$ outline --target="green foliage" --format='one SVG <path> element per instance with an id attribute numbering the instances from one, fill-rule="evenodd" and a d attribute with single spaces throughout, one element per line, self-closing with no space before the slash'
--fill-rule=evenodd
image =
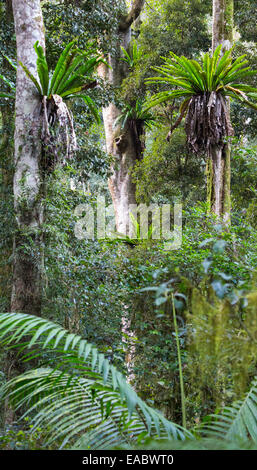
<path id="1" fill-rule="evenodd" d="M 257 221 L 254 210 L 257 188 L 257 144 L 253 141 L 245 142 L 243 143 L 236 140 L 233 146 L 232 162 L 231 169 L 231 175 L 232 197 L 234 210 L 240 214 L 246 213 L 246 221 L 256 227 Z M 249 215 L 248 211 L 249 208 Z"/>
<path id="2" fill-rule="evenodd" d="M 221 414 L 212 415 L 215 419 L 213 422 L 204 426 L 204 430 L 209 436 L 227 440 L 231 442 L 238 440 L 246 443 L 250 439 L 257 444 L 257 381 L 256 379 L 252 382 L 251 389 L 244 399 L 233 403 L 232 405 L 224 408 Z"/>
<path id="3" fill-rule="evenodd" d="M 9 91 L 8 93 L 2 92 L 0 92 L 0 98 L 14 99 L 15 97 L 15 92 L 16 88 L 15 87 L 15 83 L 6 77 L 1 74 L 0 75 L 0 80 L 4 82 L 7 86 Z M 8 60 L 9 61 L 11 60 L 6 57 Z"/>
<path id="4" fill-rule="evenodd" d="M 169 129 L 167 125 L 158 125 L 151 132 L 146 141 L 146 148 L 144 154 L 144 158 L 136 163 L 131 174 L 136 185 L 136 194 L 138 202 L 150 203 L 150 201 L 161 202 L 161 203 L 179 200 L 183 201 L 184 206 L 191 205 L 194 201 L 205 200 L 205 183 L 204 179 L 205 163 L 203 159 L 200 163 L 193 153 L 188 150 L 186 143 L 186 136 L 183 129 L 179 128 L 174 131 L 169 141 L 165 140 Z"/>
<path id="5" fill-rule="evenodd" d="M 200 0 L 195 0 L 192 2 L 186 2 L 182 0 L 151 0 L 146 4 L 145 11 L 146 16 L 140 29 L 139 41 L 144 50 L 149 56 L 149 65 L 157 65 L 160 61 L 160 57 L 165 56 L 171 48 L 177 55 L 184 54 L 189 54 L 190 57 L 195 56 L 199 50 L 208 50 L 211 40 L 207 25 L 207 16 L 211 10 L 211 4 L 210 0 L 203 2 Z"/>
<path id="6" fill-rule="evenodd" d="M 75 41 L 71 41 L 64 49 L 56 65 L 51 79 L 49 79 L 49 71 L 45 55 L 43 49 L 37 42 L 34 47 L 37 54 L 37 68 L 39 79 L 39 83 L 37 80 L 22 63 L 20 64 L 29 78 L 32 80 L 41 96 L 46 96 L 49 100 L 53 94 L 57 94 L 64 99 L 71 98 L 79 94 L 80 98 L 84 96 L 83 91 L 96 85 L 92 80 L 92 74 L 102 60 L 102 59 L 99 55 L 90 57 L 92 54 L 92 50 L 88 49 L 88 51 L 84 52 L 77 48 Z"/>
<path id="7" fill-rule="evenodd" d="M 249 97 L 256 97 L 257 89 L 248 85 L 241 83 L 242 79 L 248 76 L 255 75 L 256 72 L 247 67 L 248 61 L 244 60 L 246 56 L 242 56 L 233 61 L 231 57 L 231 50 L 227 51 L 222 55 L 222 47 L 220 44 L 214 52 L 212 58 L 208 52 L 204 56 L 201 64 L 194 60 L 176 56 L 174 53 L 170 52 L 171 58 L 164 59 L 164 65 L 159 67 L 154 67 L 154 70 L 160 73 L 160 76 L 147 79 L 147 83 L 156 83 L 168 85 L 177 89 L 164 92 L 160 92 L 152 97 L 149 103 L 149 107 L 151 107 L 176 98 L 185 98 L 180 109 L 184 116 L 189 104 L 189 99 L 198 94 L 214 92 L 237 99 L 257 109 L 257 105 L 249 101 Z"/>
<path id="8" fill-rule="evenodd" d="M 241 105 L 240 101 L 234 100 L 231 104 L 231 117 L 236 136 L 239 138 L 243 135 L 244 136 L 255 140 L 256 130 L 257 116 L 255 110 L 246 105 L 246 107 Z M 238 41 L 235 45 L 233 55 L 235 59 L 241 55 L 246 54 L 246 58 L 252 70 L 257 70 L 257 64 L 256 43 L 251 42 L 251 43 Z M 247 84 L 256 88 L 257 86 L 257 75 L 251 76 L 245 79 L 245 81 Z"/>
<path id="9" fill-rule="evenodd" d="M 256 431 L 257 427 L 257 386 L 256 379 L 252 382 L 250 390 L 245 397 L 245 398 L 237 402 L 233 402 L 231 406 L 223 408 L 219 414 L 211 415 L 205 417 L 206 424 L 195 428 L 194 433 L 194 438 L 181 441 L 169 440 L 171 441 L 160 441 L 149 438 L 144 444 L 143 449 L 149 449 L 204 450 L 238 450 L 249 449 L 256 450 L 257 442 L 257 435 Z M 140 449 L 140 446 L 134 446 L 133 448 Z"/>
<path id="10" fill-rule="evenodd" d="M 85 182 L 82 171 L 74 164 L 64 169 L 59 168 L 49 177 L 46 203 L 46 218 L 44 228 L 46 245 L 45 252 L 45 267 L 44 271 L 45 287 L 43 294 L 43 308 L 42 315 L 47 318 L 54 319 L 72 330 L 80 333 L 89 341 L 93 342 L 120 367 L 124 359 L 120 334 L 120 327 L 123 299 L 121 273 L 118 268 L 119 258 L 116 247 L 108 248 L 97 240 L 78 240 L 74 234 L 74 227 L 77 220 L 73 213 L 77 205 L 84 204 L 90 204 L 95 209 L 96 197 L 100 188 L 109 204 L 110 198 L 100 173 L 99 169 L 93 167 L 93 162 L 88 158 L 94 153 L 88 145 L 80 153 L 84 171 L 98 171 L 100 175 L 96 178 L 90 178 L 90 183 Z M 70 180 L 72 178 L 76 188 L 71 190 Z M 104 162 L 102 157 L 99 162 L 102 172 Z"/>
<path id="11" fill-rule="evenodd" d="M 77 240 L 74 236 L 74 208 L 80 203 L 89 203 L 95 209 L 96 194 L 101 190 L 110 204 L 107 182 L 109 161 L 104 152 L 104 133 L 96 110 L 115 99 L 116 104 L 125 103 L 119 123 L 122 127 L 141 116 L 140 109 L 134 110 L 136 103 L 144 104 L 147 94 L 145 80 L 151 76 L 151 67 L 163 67 L 161 62 L 171 49 L 180 59 L 182 55 L 198 62 L 201 51 L 209 50 L 211 43 L 209 20 L 211 1 L 147 0 L 143 16 L 132 30 L 132 48 L 123 51 L 126 70 L 130 72 L 119 91 L 108 88 L 99 80 L 99 86 L 93 89 L 82 99 L 72 100 L 71 108 L 76 122 L 76 134 L 80 148 L 74 161 L 52 173 L 47 184 L 45 205 L 42 316 L 66 326 L 70 334 L 81 335 L 87 343 L 94 343 L 113 365 L 126 374 L 126 358 L 134 347 L 133 384 L 139 396 L 149 405 L 160 409 L 169 420 L 180 424 L 182 419 L 176 339 L 179 339 L 186 400 L 187 422 L 190 426 L 203 422 L 219 435 L 214 438 L 200 438 L 183 441 L 173 440 L 150 441 L 143 435 L 144 448 L 162 449 L 235 449 L 256 448 L 251 442 L 228 441 L 223 438 L 227 426 L 243 419 L 242 432 L 246 432 L 245 419 L 251 422 L 250 408 L 255 409 L 256 391 L 242 414 L 236 405 L 222 417 L 206 417 L 206 413 L 212 413 L 236 399 L 241 399 L 256 371 L 256 293 L 257 245 L 256 222 L 256 116 L 255 109 L 242 107 L 244 97 L 240 92 L 230 106 L 235 134 L 242 140 L 233 142 L 232 171 L 232 227 L 218 229 L 218 221 L 206 215 L 206 205 L 197 203 L 204 200 L 204 159 L 197 157 L 187 149 L 185 131 L 177 128 L 168 143 L 165 139 L 168 129 L 167 123 L 176 118 L 179 111 L 180 98 L 156 109 L 162 126 L 146 130 L 144 156 L 132 172 L 137 186 L 137 197 L 140 202 L 170 203 L 178 200 L 183 202 L 183 245 L 177 252 L 165 252 L 163 242 L 149 240 L 102 241 Z M 86 428 L 98 438 L 98 429 L 103 430 L 100 445 L 106 437 L 105 427 L 109 425 L 109 401 L 96 405 L 94 392 L 86 396 L 88 422 L 78 401 L 67 402 L 85 374 L 72 360 L 74 351 L 69 351 L 68 362 L 64 363 L 67 352 L 45 349 L 37 359 L 41 372 L 36 378 L 30 370 L 30 362 L 26 362 L 27 378 L 18 383 L 18 390 L 26 389 L 31 400 L 24 412 L 37 403 L 36 388 L 39 382 L 47 391 L 45 403 L 42 390 L 42 406 L 53 396 L 54 408 L 44 408 L 52 426 L 36 428 L 36 420 L 29 429 L 26 422 L 0 436 L 0 446 L 26 449 L 45 448 L 52 436 L 51 449 L 64 445 L 64 434 L 57 441 L 53 430 L 60 416 L 62 431 L 73 426 L 72 415 L 84 427 L 67 445 L 74 443 L 95 416 L 99 428 Z M 37 45 L 40 95 L 48 91 L 51 73 L 63 52 L 62 45 L 79 40 L 81 51 L 87 51 L 90 43 L 95 56 L 94 42 L 97 38 L 97 50 L 117 57 L 118 22 L 126 3 L 115 0 L 84 0 L 79 2 L 46 2 L 43 6 L 46 35 L 47 64 L 41 49 Z M 0 283 L 1 311 L 9 311 L 11 285 L 12 241 L 15 226 L 10 189 L 12 182 L 12 134 L 13 101 L 4 97 L 1 101 L 0 129 L 1 133 L 1 240 Z M 15 72 L 7 57 L 15 57 L 15 37 L 12 21 L 1 11 L 0 22 L 2 91 L 5 96 L 14 96 Z M 255 40 L 255 1 L 236 2 L 236 23 L 243 40 Z M 234 60 L 245 54 L 251 69 L 256 69 L 256 44 L 238 41 L 233 52 Z M 171 278 L 175 296 L 177 333 L 175 337 L 171 301 L 166 295 Z M 148 83 L 149 94 L 176 88 L 161 82 Z M 131 323 L 132 336 L 126 335 L 121 331 L 122 317 Z M 256 75 L 241 77 L 246 85 L 256 90 Z M 158 296 L 153 300 L 150 292 L 139 290 L 155 285 Z M 91 437 L 87 434 L 76 446 L 85 449 Z M 70 190 L 70 177 L 76 182 L 76 190 Z M 129 440 L 127 448 L 138 447 L 137 442 Z M 34 408 L 31 415 L 39 418 L 40 409 Z M 1 355 L 0 369 L 4 370 L 5 356 Z M 60 399 L 60 410 L 55 409 L 56 398 Z M 104 384 L 97 370 L 97 383 Z M 255 98 L 241 89 L 250 101 Z M 97 389 L 96 393 L 103 396 L 106 391 Z M 91 113 L 99 123 L 93 125 Z M 49 363 L 54 372 L 48 376 Z M 25 247 L 33 253 L 33 245 Z M 129 410 L 123 401 L 122 410 Z M 57 410 L 56 421 L 53 413 Z"/>
<path id="12" fill-rule="evenodd" d="M 122 51 L 124 55 L 121 59 L 126 62 L 129 66 L 131 68 L 132 68 L 137 65 L 140 61 L 143 55 L 143 52 L 139 47 L 136 41 L 132 41 L 134 42 L 130 43 L 130 50 L 128 51 L 126 51 L 126 49 L 122 47 L 121 48 Z"/>
<path id="13" fill-rule="evenodd" d="M 89 0 L 82 1 L 70 3 L 71 2 L 45 2 L 42 6 L 43 13 L 47 34 L 46 38 L 47 46 L 47 50 L 51 52 L 50 62 L 52 67 L 56 62 L 62 51 L 61 44 L 66 44 L 72 40 L 79 38 L 83 48 L 85 48 L 89 40 L 97 40 L 98 46 L 103 53 L 114 52 L 118 33 L 118 24 L 121 14 L 124 14 L 126 6 L 124 0 L 97 0 L 93 2 Z"/>
<path id="14" fill-rule="evenodd" d="M 185 388 L 188 422 L 192 423 L 234 398 L 239 397 L 245 392 L 251 379 L 256 373 L 256 343 L 251 337 L 256 338 L 256 310 L 254 306 L 254 271 L 256 271 L 256 231 L 236 217 L 232 219 L 234 223 L 229 232 L 212 217 L 206 217 L 205 207 L 199 206 L 184 212 L 183 217 L 184 222 L 182 247 L 176 251 L 168 253 L 163 250 L 163 245 L 156 242 L 134 248 L 130 257 L 130 264 L 126 263 L 126 278 L 135 294 L 131 311 L 132 319 L 131 327 L 136 336 L 135 385 L 145 399 L 163 409 L 169 418 L 176 422 L 181 422 L 181 411 L 177 355 L 173 335 L 174 327 L 171 317 L 172 306 L 165 295 L 171 279 L 173 291 L 186 296 L 187 302 L 177 298 L 178 324 Z M 158 303 L 153 303 L 149 295 L 138 295 L 138 288 L 153 285 L 159 287 Z"/>
<path id="15" fill-rule="evenodd" d="M 133 60 L 133 66 L 123 81 L 121 89 L 121 96 L 124 102 L 131 102 L 136 99 L 145 99 L 147 92 L 145 83 L 145 79 L 151 76 L 151 67 L 161 65 L 162 57 L 168 55 L 171 49 L 178 55 L 185 54 L 191 57 L 199 54 L 199 50 L 207 51 L 211 41 L 207 28 L 206 13 L 210 13 L 211 5 L 207 2 L 203 2 L 199 0 L 192 2 L 186 2 L 183 0 L 151 0 L 145 4 L 144 10 L 139 29 L 135 26 L 133 45 L 134 49 L 136 40 L 138 52 L 141 56 L 139 61 L 134 61 L 131 49 L 127 51 L 130 57 L 127 61 Z M 151 86 L 151 93 L 155 93 L 155 87 Z"/>
<path id="16" fill-rule="evenodd" d="M 91 344 L 76 334 L 72 334 L 56 324 L 40 318 L 24 314 L 1 314 L 0 321 L 0 337 L 2 345 L 14 347 L 20 352 L 31 349 L 30 353 L 26 352 L 25 359 L 40 357 L 44 350 L 54 350 L 60 355 L 59 362 L 55 368 L 46 367 L 30 371 L 7 382 L 2 388 L 2 398 L 8 397 L 18 408 L 24 406 L 28 408 L 27 412 L 35 412 L 33 418 L 34 428 L 49 426 L 48 444 L 61 437 L 63 441 L 62 446 L 71 441 L 78 440 L 81 446 L 82 441 L 87 448 L 101 448 L 118 443 L 122 444 L 131 441 L 131 431 L 135 439 L 139 436 L 148 435 L 171 436 L 182 439 L 185 435 L 179 427 L 168 421 L 159 413 L 145 404 L 127 383 L 121 373 Z M 36 352 L 35 347 L 40 348 Z M 30 336 L 31 340 L 26 340 Z"/>
<path id="17" fill-rule="evenodd" d="M 33 429 L 33 434 L 31 431 L 33 427 L 28 417 L 23 420 L 22 426 L 15 423 L 13 425 L 6 428 L 2 434 L 0 430 L 0 450 L 38 450 L 42 448 L 43 440 L 44 430 L 40 428 Z M 57 447 L 54 445 L 51 450 Z"/>
<path id="18" fill-rule="evenodd" d="M 145 109 L 146 102 L 140 100 L 136 100 L 134 104 L 125 103 L 125 104 L 121 114 L 118 117 L 115 122 L 116 125 L 119 124 L 123 130 L 127 123 L 129 125 L 134 122 L 137 126 L 141 125 L 151 129 L 156 122 L 154 115 L 150 111 Z"/>
<path id="19" fill-rule="evenodd" d="M 202 439 L 187 440 L 183 442 L 175 441 L 173 440 L 167 441 L 149 440 L 149 442 L 140 447 L 140 446 L 135 447 L 132 449 L 145 450 L 165 450 L 163 451 L 172 450 L 191 450 L 195 451 L 199 450 L 204 451 L 213 450 L 211 451 L 220 450 L 228 450 L 232 451 L 247 450 L 257 450 L 256 444 L 251 442 L 234 441 L 230 442 L 223 439 L 216 439 L 200 438 Z M 130 450 L 125 447 L 121 448 Z"/>
<path id="20" fill-rule="evenodd" d="M 241 35 L 243 41 L 252 42 L 256 42 L 257 28 L 256 26 L 257 22 L 257 4 L 256 0 L 245 0 L 241 2 L 237 0 L 234 2 L 235 10 L 235 22 Z"/>

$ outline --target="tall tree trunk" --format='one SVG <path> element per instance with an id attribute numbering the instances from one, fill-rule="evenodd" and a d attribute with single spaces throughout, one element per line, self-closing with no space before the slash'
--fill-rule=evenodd
<path id="1" fill-rule="evenodd" d="M 130 221 L 129 212 L 129 204 L 136 204 L 135 192 L 136 188 L 132 180 L 130 172 L 138 158 L 138 148 L 131 130 L 128 125 L 121 131 L 120 127 L 115 126 L 115 121 L 121 112 L 113 102 L 107 108 L 103 109 L 103 116 L 106 139 L 106 146 L 108 154 L 112 156 L 113 162 L 111 168 L 112 175 L 109 179 L 109 187 L 111 194 L 115 212 L 117 231 L 127 235 Z M 125 63 L 120 60 L 121 54 L 121 46 L 127 49 L 131 39 L 131 25 L 139 17 L 144 5 L 144 0 L 133 0 L 129 13 L 120 20 L 118 36 L 116 47 L 115 56 L 109 55 L 108 62 L 111 68 L 101 65 L 99 69 L 99 75 L 106 81 L 116 88 L 120 86 L 128 71 Z"/>
<path id="2" fill-rule="evenodd" d="M 13 192 L 12 188 L 13 182 L 13 143 L 14 121 L 14 112 L 12 100 L 6 100 L 3 106 L 1 106 L 2 126 L 0 149 L 1 188 L 1 217 L 0 222 L 3 230 L 2 245 L 0 256 L 0 285 L 1 311 L 10 311 L 11 292 L 12 284 L 12 267 L 10 262 L 13 245 L 13 221 L 11 216 L 13 207 Z M 9 29 L 13 30 L 13 17 L 11 0 L 6 0 L 4 15 L 4 20 Z M 3 66 L 4 70 L 13 70 L 7 59 L 3 56 Z"/>
<path id="3" fill-rule="evenodd" d="M 224 143 L 223 148 L 212 146 L 207 164 L 207 199 L 209 211 L 222 218 L 225 223 L 230 223 L 230 218 L 231 204 L 230 191 L 231 169 L 230 170 L 231 151 L 231 147 L 230 143 Z M 222 44 L 223 53 L 232 47 L 233 43 L 233 29 L 234 7 L 234 0 L 213 0 L 213 23 L 212 50 L 214 51 L 218 45 Z M 229 102 L 227 99 L 227 106 L 229 112 Z"/>
<path id="4" fill-rule="evenodd" d="M 129 235 L 129 227 L 130 223 L 129 206 L 136 203 L 136 199 L 135 195 L 136 189 L 135 185 L 132 180 L 131 171 L 137 160 L 139 155 L 136 141 L 132 128 L 126 124 L 123 130 L 114 124 L 121 112 L 114 103 L 110 103 L 103 111 L 103 116 L 106 140 L 106 147 L 108 154 L 112 157 L 111 174 L 108 183 L 115 212 L 116 228 L 118 232 Z M 121 46 L 127 50 L 131 40 L 131 25 L 139 16 L 143 8 L 145 0 L 132 0 L 130 12 L 120 20 L 117 42 L 116 41 L 115 55 L 108 55 L 108 68 L 103 63 L 99 68 L 99 74 L 104 80 L 108 82 L 115 88 L 119 88 L 128 72 L 125 62 L 121 60 Z M 131 321 L 129 317 L 127 305 L 123 305 L 123 315 L 121 321 L 121 329 L 123 338 L 134 337 L 134 333 L 131 329 Z M 133 368 L 134 370 L 133 356 L 134 348 L 132 342 L 132 347 L 129 343 L 126 357 L 126 361 L 128 373 L 127 379 L 130 383 L 134 378 Z"/>
<path id="5" fill-rule="evenodd" d="M 43 218 L 43 211 L 41 198 L 42 194 L 42 181 L 40 167 L 42 150 L 41 139 L 40 99 L 32 82 L 28 79 L 21 66 L 18 65 L 16 83 L 15 124 L 14 147 L 14 174 L 13 181 L 14 207 L 17 226 L 14 237 L 13 256 L 13 274 L 11 304 L 11 311 L 40 315 L 41 299 L 41 256 L 42 250 L 41 229 Z M 37 39 L 44 48 L 45 42 L 44 31 L 40 0 L 12 0 L 12 5 L 16 36 L 17 50 L 17 63 L 21 62 L 37 77 L 36 54 L 33 46 Z M 13 351 L 8 351 L 5 360 L 5 375 L 7 380 L 24 371 L 24 369 Z M 17 417 L 6 399 L 4 410 L 4 423 L 10 426 Z"/>
<path id="6" fill-rule="evenodd" d="M 42 235 L 43 209 L 42 200 L 43 186 L 40 168 L 42 151 L 41 135 L 40 100 L 34 85 L 24 72 L 21 66 L 18 66 L 16 87 L 15 148 L 14 165 L 15 163 L 13 188 L 14 192 L 14 205 L 18 229 L 15 236 L 13 270 L 13 284 L 11 306 L 11 311 L 22 312 L 40 315 L 41 307 L 41 281 L 42 259 Z M 37 76 L 36 54 L 33 46 L 37 40 L 44 48 L 45 40 L 43 21 L 40 0 L 12 0 L 17 46 L 17 63 L 22 62 L 34 76 Z"/>
<path id="7" fill-rule="evenodd" d="M 13 235 L 12 230 L 13 226 L 12 213 L 12 191 L 13 169 L 13 162 L 12 158 L 13 152 L 13 143 L 12 134 L 14 126 L 13 113 L 12 107 L 6 104 L 1 108 L 2 124 L 2 137 L 0 145 L 0 160 L 1 182 L 0 196 L 1 198 L 0 221 L 2 229 L 2 248 L 0 254 L 0 285 L 1 311 L 10 311 L 11 287 L 12 270 L 10 262 L 12 251 L 12 244 Z"/>

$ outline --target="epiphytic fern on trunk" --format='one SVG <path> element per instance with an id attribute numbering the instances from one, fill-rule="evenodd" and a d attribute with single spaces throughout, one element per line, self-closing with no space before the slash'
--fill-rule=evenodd
<path id="1" fill-rule="evenodd" d="M 76 136 L 75 134 L 72 114 L 66 103 L 67 100 L 75 98 L 82 98 L 92 114 L 99 123 L 100 120 L 98 110 L 92 98 L 87 94 L 87 90 L 95 87 L 97 82 L 93 75 L 98 65 L 102 60 L 101 56 L 89 45 L 88 50 L 84 51 L 80 50 L 76 45 L 76 41 L 72 41 L 64 49 L 57 63 L 52 75 L 49 70 L 46 57 L 43 49 L 37 41 L 34 46 L 37 57 L 37 78 L 32 74 L 25 65 L 20 62 L 20 65 L 28 77 L 33 83 L 41 98 L 42 134 L 41 136 L 44 148 L 42 163 L 43 170 L 50 170 L 54 168 L 57 161 L 65 161 L 73 155 L 77 148 Z M 5 93 L 0 93 L 0 98 L 15 98 L 14 93 Z M 8 79 L 0 76 L 6 83 Z M 13 85 L 10 91 L 14 92 L 15 89 Z M 11 66 L 16 67 L 13 61 Z"/>
<path id="2" fill-rule="evenodd" d="M 251 100 L 256 100 L 257 89 L 247 84 L 242 83 L 245 77 L 256 75 L 256 71 L 251 71 L 244 55 L 233 61 L 230 50 L 223 55 L 221 51 L 222 47 L 220 44 L 214 52 L 212 57 L 207 52 L 200 63 L 194 60 L 190 60 L 183 56 L 179 57 L 171 52 L 170 57 L 164 60 L 164 65 L 152 68 L 159 73 L 159 76 L 147 79 L 147 83 L 161 84 L 170 88 L 166 91 L 162 91 L 152 96 L 148 103 L 146 109 L 177 99 L 182 99 L 178 119 L 172 126 L 167 138 L 169 139 L 173 131 L 186 117 L 185 126 L 189 148 L 196 153 L 208 153 L 211 145 L 222 146 L 226 138 L 234 134 L 227 109 L 226 100 L 230 98 L 237 100 L 257 110 L 257 104 Z"/>

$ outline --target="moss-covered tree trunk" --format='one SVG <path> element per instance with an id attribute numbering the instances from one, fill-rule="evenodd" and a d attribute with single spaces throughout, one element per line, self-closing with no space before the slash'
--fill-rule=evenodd
<path id="1" fill-rule="evenodd" d="M 13 208 L 12 188 L 13 182 L 13 143 L 14 121 L 14 109 L 12 100 L 6 100 L 1 106 L 1 129 L 0 152 L 0 170 L 1 174 L 0 193 L 0 203 L 1 207 L 0 209 L 1 241 L 2 247 L 0 255 L 0 311 L 10 311 L 12 268 L 10 260 L 11 258 L 13 243 L 13 218 L 12 220 Z M 6 0 L 5 9 L 2 13 L 4 21 L 11 31 L 13 27 L 13 20 L 11 0 Z M 3 56 L 3 66 L 4 70 L 13 70 L 7 59 Z M 3 75 L 6 75 L 3 70 Z"/>
<path id="2" fill-rule="evenodd" d="M 222 148 L 214 146 L 211 148 L 207 164 L 207 199 L 209 211 L 222 218 L 224 222 L 229 223 L 230 221 L 231 202 L 230 193 L 230 185 L 231 173 L 230 169 L 231 149 L 230 143 L 224 143 Z M 231 48 L 233 44 L 233 28 L 234 6 L 234 0 L 213 0 L 213 25 L 212 46 L 213 52 L 221 43 L 223 46 L 223 52 Z M 229 112 L 229 101 L 227 101 L 228 110 Z"/>
<path id="3" fill-rule="evenodd" d="M 41 136 L 40 100 L 35 87 L 19 65 L 17 71 L 15 117 L 15 145 L 14 168 L 14 180 L 13 184 L 15 213 L 17 224 L 17 231 L 15 235 L 13 265 L 13 283 L 11 305 L 11 311 L 30 313 L 40 316 L 41 304 L 41 274 L 42 246 L 41 231 L 43 219 L 42 194 L 42 181 L 40 168 L 42 151 Z M 22 62 L 34 76 L 37 76 L 36 53 L 33 46 L 37 40 L 44 48 L 45 38 L 40 0 L 12 0 L 16 36 L 17 50 L 17 63 Z"/>
<path id="4" fill-rule="evenodd" d="M 13 131 L 13 108 L 7 104 L 1 108 L 2 124 L 2 138 L 0 144 L 0 169 L 1 173 L 0 194 L 0 213 L 1 235 L 1 243 L 2 247 L 0 255 L 0 299 L 1 311 L 10 311 L 11 288 L 12 270 L 10 261 L 12 252 L 13 229 L 12 208 L 12 193 L 13 163 L 12 159 L 13 151 L 13 140 L 11 134 Z"/>
<path id="5" fill-rule="evenodd" d="M 115 122 L 121 112 L 114 103 L 110 103 L 108 107 L 103 110 L 103 116 L 106 139 L 106 146 L 107 152 L 111 155 L 113 162 L 111 168 L 111 176 L 109 179 L 109 186 L 115 211 L 116 225 L 117 232 L 128 234 L 128 229 L 130 220 L 129 213 L 129 204 L 136 204 L 135 192 L 136 188 L 132 180 L 130 172 L 138 157 L 137 143 L 134 138 L 131 130 L 128 125 L 121 131 L 120 127 L 115 126 Z M 121 46 L 127 49 L 131 39 L 131 26 L 141 13 L 144 5 L 144 0 L 133 0 L 130 11 L 120 21 L 115 53 L 108 57 L 110 68 L 103 65 L 99 68 L 99 75 L 114 87 L 119 88 L 123 80 L 128 72 L 126 64 L 120 60 L 121 54 Z"/>
<path id="6" fill-rule="evenodd" d="M 41 297 L 42 243 L 41 231 L 43 219 L 42 194 L 42 181 L 40 168 L 42 151 L 41 136 L 40 99 L 32 82 L 28 79 L 20 65 L 17 69 L 16 86 L 15 117 L 13 188 L 16 225 L 13 250 L 13 267 L 11 305 L 11 311 L 41 315 Z M 36 54 L 33 46 L 37 39 L 44 48 L 45 38 L 42 14 L 39 0 L 12 0 L 12 6 L 16 37 L 17 49 L 17 63 L 21 62 L 37 77 Z M 13 351 L 8 351 L 5 358 L 4 371 L 7 380 L 24 371 L 23 367 Z M 4 410 L 4 421 L 6 425 L 12 425 L 17 416 L 6 399 Z"/>

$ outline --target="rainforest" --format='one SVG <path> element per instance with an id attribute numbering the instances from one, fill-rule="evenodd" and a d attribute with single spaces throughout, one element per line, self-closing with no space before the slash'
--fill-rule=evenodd
<path id="1" fill-rule="evenodd" d="M 234 451 L 257 451 L 257 41 L 257 0 L 1 0 L 0 5 L 0 453 L 19 451 L 82 451 L 87 464 L 115 462 L 115 454 L 96 454 L 102 451 L 130 452 L 130 464 L 171 464 L 163 450 Z M 142 462 L 142 449 L 149 460 Z"/>

